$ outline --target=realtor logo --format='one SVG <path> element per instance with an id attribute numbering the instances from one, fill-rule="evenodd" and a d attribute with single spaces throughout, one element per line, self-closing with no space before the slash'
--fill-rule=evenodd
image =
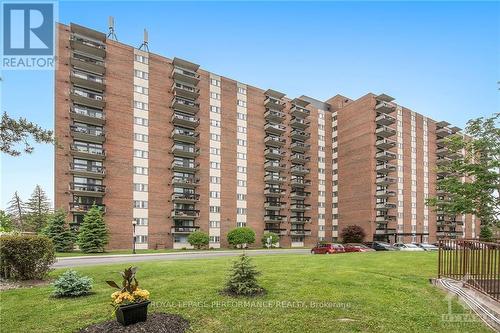
<path id="1" fill-rule="evenodd" d="M 2 5 L 2 69 L 53 69 L 54 65 L 54 41 L 55 11 L 56 3 L 45 1 L 43 2 L 3 2 Z"/>

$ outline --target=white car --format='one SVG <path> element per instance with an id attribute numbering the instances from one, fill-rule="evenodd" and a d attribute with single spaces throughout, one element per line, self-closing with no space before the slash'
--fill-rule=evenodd
<path id="1" fill-rule="evenodd" d="M 425 243 L 420 243 L 415 245 L 419 246 L 417 247 L 424 249 L 424 251 L 437 251 L 440 249 L 436 246 L 431 244 Z"/>
<path id="2" fill-rule="evenodd" d="M 396 243 L 392 246 L 402 251 L 423 251 L 425 250 L 421 248 L 414 244 L 406 243 Z"/>

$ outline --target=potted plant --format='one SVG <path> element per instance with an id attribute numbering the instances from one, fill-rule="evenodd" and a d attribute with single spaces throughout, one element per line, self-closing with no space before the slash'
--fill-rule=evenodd
<path id="1" fill-rule="evenodd" d="M 139 322 L 147 321 L 147 308 L 150 303 L 149 298 L 149 293 L 147 290 L 139 288 L 139 284 L 135 276 L 138 267 L 130 267 L 121 272 L 123 278 L 122 287 L 118 286 L 118 284 L 113 281 L 106 281 L 108 285 L 119 290 L 115 292 L 111 295 L 113 305 L 115 309 L 116 318 L 118 322 L 125 326 Z"/>

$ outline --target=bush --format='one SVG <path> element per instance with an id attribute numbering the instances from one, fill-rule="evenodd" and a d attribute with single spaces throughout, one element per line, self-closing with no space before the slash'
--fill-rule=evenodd
<path id="1" fill-rule="evenodd" d="M 59 210 L 50 215 L 47 225 L 43 230 L 42 233 L 51 239 L 57 252 L 68 252 L 72 251 L 74 247 L 75 237 L 74 233 L 69 227 L 66 222 L 66 214 L 63 210 Z"/>
<path id="2" fill-rule="evenodd" d="M 492 228 L 486 225 L 482 225 L 484 226 L 481 226 L 479 237 L 480 240 L 486 242 L 493 242 L 494 240 L 492 229 Z"/>
<path id="3" fill-rule="evenodd" d="M 13 278 L 21 280 L 39 279 L 43 279 L 50 269 L 50 267 L 55 261 L 55 252 L 53 244 L 51 240 L 45 236 L 31 235 L 8 235 L 0 237 L 0 276 L 7 278 Z"/>
<path id="4" fill-rule="evenodd" d="M 251 244 L 255 242 L 255 233 L 251 228 L 247 227 L 239 227 L 230 231 L 227 236 L 228 243 L 236 247 L 239 247 L 245 244 L 246 245 Z"/>
<path id="5" fill-rule="evenodd" d="M 93 205 L 91 209 L 85 214 L 82 225 L 80 227 L 78 235 L 77 244 L 83 252 L 88 253 L 104 252 L 105 246 L 108 242 L 108 233 L 106 225 L 104 221 L 102 212 L 98 206 Z"/>
<path id="6" fill-rule="evenodd" d="M 342 239 L 344 243 L 359 243 L 363 242 L 363 241 L 366 236 L 366 234 L 363 228 L 358 225 L 350 225 L 344 228 L 343 228 L 340 234 L 340 236 Z"/>
<path id="7" fill-rule="evenodd" d="M 261 274 L 260 273 L 251 262 L 251 259 L 246 254 L 242 254 L 234 261 L 229 278 L 223 291 L 223 293 L 235 296 L 254 296 L 265 293 L 264 289 L 258 285 L 256 277 Z"/>
<path id="8" fill-rule="evenodd" d="M 76 297 L 85 295 L 89 294 L 92 288 L 92 284 L 93 280 L 87 276 L 83 276 L 79 275 L 76 271 L 72 270 L 66 270 L 54 283 L 54 290 L 53 295 L 56 297 Z"/>
<path id="9" fill-rule="evenodd" d="M 262 237 L 261 241 L 263 246 L 268 247 L 272 247 L 276 245 L 279 241 L 279 237 L 277 234 L 270 232 L 265 232 Z M 270 243 L 269 245 L 269 241 L 270 239 Z"/>
<path id="10" fill-rule="evenodd" d="M 189 244 L 193 246 L 194 248 L 199 249 L 208 245 L 209 243 L 209 235 L 201 231 L 194 231 L 188 236 L 188 240 Z"/>

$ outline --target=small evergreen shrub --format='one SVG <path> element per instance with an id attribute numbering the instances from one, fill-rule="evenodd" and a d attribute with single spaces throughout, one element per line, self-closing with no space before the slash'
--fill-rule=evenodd
<path id="1" fill-rule="evenodd" d="M 236 247 L 241 247 L 244 245 L 248 246 L 249 244 L 253 244 L 255 241 L 255 233 L 251 228 L 247 227 L 239 227 L 230 231 L 227 235 L 227 237 L 228 243 Z"/>
<path id="2" fill-rule="evenodd" d="M 52 241 L 48 238 L 44 236 L 34 235 L 5 235 L 0 237 L 0 276 L 7 278 L 11 278 L 21 280 L 44 279 L 51 266 L 55 261 L 55 250 Z"/>
<path id="3" fill-rule="evenodd" d="M 279 241 L 279 237 L 277 234 L 270 232 L 265 232 L 262 237 L 261 241 L 263 246 L 266 247 L 275 247 L 276 245 Z M 270 239 L 270 244 L 269 242 Z"/>
<path id="4" fill-rule="evenodd" d="M 89 277 L 80 275 L 79 273 L 73 270 L 66 270 L 54 283 L 54 290 L 53 295 L 56 297 L 76 297 L 85 295 L 89 294 L 92 287 L 93 280 Z"/>
<path id="5" fill-rule="evenodd" d="M 257 296 L 265 293 L 265 289 L 260 286 L 257 281 L 257 276 L 261 274 L 252 263 L 250 258 L 245 254 L 241 254 L 234 262 L 224 289 L 221 293 L 233 296 Z"/>
<path id="6" fill-rule="evenodd" d="M 57 252 L 70 252 L 73 250 L 75 241 L 75 235 L 66 222 L 66 214 L 63 210 L 59 210 L 52 214 L 49 218 L 47 225 L 43 230 L 42 233 L 51 239 Z"/>
<path id="7" fill-rule="evenodd" d="M 363 241 L 366 236 L 366 234 L 364 230 L 361 226 L 357 225 L 349 225 L 342 229 L 340 236 L 342 238 L 343 243 L 359 243 L 363 242 Z"/>
<path id="8" fill-rule="evenodd" d="M 193 246 L 196 249 L 200 249 L 209 245 L 209 236 L 207 233 L 200 231 L 194 231 L 188 236 L 188 240 L 189 244 Z"/>

